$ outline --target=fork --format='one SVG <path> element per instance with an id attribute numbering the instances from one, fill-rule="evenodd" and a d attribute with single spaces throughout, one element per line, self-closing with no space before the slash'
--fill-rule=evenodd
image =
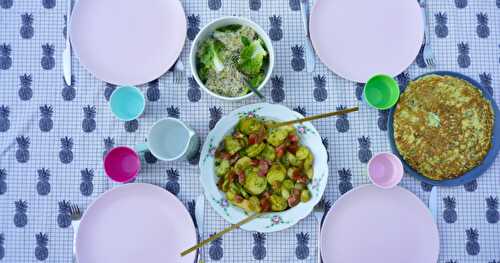
<path id="1" fill-rule="evenodd" d="M 322 221 L 322 220 L 329 202 L 322 198 L 314 208 L 313 211 L 313 215 L 315 218 L 317 222 L 317 262 L 320 263 L 322 262 L 321 258 L 320 249 L 320 237 L 319 239 Z"/>
<path id="2" fill-rule="evenodd" d="M 82 215 L 81 211 L 77 205 L 71 205 L 70 208 L 70 213 L 72 222 L 73 232 L 73 262 L 75 263 L 77 262 L 76 255 L 76 237 L 78 230 L 80 222 Z"/>
<path id="3" fill-rule="evenodd" d="M 180 57 L 175 64 L 173 70 L 173 78 L 174 84 L 181 84 L 185 76 L 185 72 L 184 65 L 180 59 Z"/>
<path id="4" fill-rule="evenodd" d="M 425 41 L 423 54 L 424 60 L 427 66 L 432 67 L 436 66 L 435 65 L 435 60 L 433 51 L 431 47 L 430 38 L 431 32 L 430 34 L 430 29 L 429 24 L 427 20 L 427 4 L 426 0 L 420 0 L 420 4 L 424 25 L 424 31 L 425 29 L 424 37 Z"/>
<path id="5" fill-rule="evenodd" d="M 306 71 L 308 72 L 312 72 L 314 71 L 315 63 L 315 54 L 310 40 L 309 27 L 309 7 L 308 0 L 300 0 L 300 4 L 302 20 L 304 29 L 305 37 L 305 42 L 306 64 Z"/>

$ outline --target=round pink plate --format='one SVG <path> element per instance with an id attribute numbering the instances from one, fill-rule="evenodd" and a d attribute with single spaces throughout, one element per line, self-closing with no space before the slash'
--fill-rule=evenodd
<path id="1" fill-rule="evenodd" d="M 183 47 L 186 35 L 186 22 L 184 10 L 179 0 L 83 0 L 76 3 L 70 20 L 69 33 L 72 46 L 80 61 L 96 78 L 117 85 L 139 85 L 155 79 L 164 74 L 176 61 Z"/>
<path id="2" fill-rule="evenodd" d="M 365 185 L 349 191 L 338 199 L 325 217 L 321 232 L 321 254 L 324 262 L 357 263 L 361 262 L 382 263 L 437 263 L 439 252 L 439 237 L 438 230 L 427 207 L 412 193 L 400 187 L 389 189 L 381 189 L 372 185 Z"/>
<path id="3" fill-rule="evenodd" d="M 182 251 L 194 245 L 197 241 L 195 228 L 192 219 L 182 203 L 173 195 L 160 187 L 148 184 L 134 184 L 122 185 L 106 192 L 93 202 L 85 212 L 80 224 L 76 239 L 76 255 L 79 263 L 162 263 L 166 262 L 187 263 L 194 262 L 196 252 L 183 257 L 179 256 Z"/>
<path id="4" fill-rule="evenodd" d="M 405 70 L 415 59 L 421 46 L 424 34 L 423 21 L 419 5 L 416 0 L 317 0 L 312 10 L 310 20 L 310 35 L 313 46 L 322 62 L 331 70 L 340 76 L 349 80 L 364 83 L 372 76 L 376 74 L 383 74 L 395 76 Z"/>

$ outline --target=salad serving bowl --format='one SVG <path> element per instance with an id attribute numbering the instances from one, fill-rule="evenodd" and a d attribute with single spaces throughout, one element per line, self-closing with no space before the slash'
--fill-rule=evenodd
<path id="1" fill-rule="evenodd" d="M 209 133 L 201 151 L 200 160 L 200 179 L 206 198 L 215 211 L 226 220 L 233 224 L 247 217 L 249 213 L 238 207 L 230 203 L 227 199 L 224 192 L 220 191 L 217 186 L 218 177 L 215 171 L 215 152 L 225 136 L 232 133 L 240 118 L 247 117 L 257 117 L 269 120 L 280 121 L 286 121 L 304 117 L 302 115 L 283 106 L 279 105 L 263 103 L 258 103 L 241 107 L 230 113 L 219 121 L 212 131 Z M 314 157 L 313 166 L 314 174 L 307 187 L 311 195 L 310 201 L 305 202 L 301 202 L 296 206 L 280 212 L 272 212 L 264 213 L 259 217 L 240 227 L 246 231 L 273 232 L 282 230 L 292 226 L 307 216 L 321 199 L 327 184 L 328 174 L 327 153 L 320 136 L 318 132 L 311 123 L 307 122 L 306 123 L 294 125 L 300 140 L 301 144 L 307 147 Z"/>
<path id="2" fill-rule="evenodd" d="M 200 76 L 198 66 L 199 65 L 198 61 L 197 54 L 204 41 L 211 37 L 217 29 L 228 26 L 235 25 L 247 26 L 254 30 L 259 39 L 263 42 L 264 47 L 267 52 L 267 56 L 268 63 L 264 67 L 265 73 L 262 80 L 258 86 L 254 88 L 260 92 L 270 79 L 274 66 L 275 54 L 271 40 L 265 31 L 258 25 L 252 21 L 243 17 L 227 16 L 215 20 L 209 23 L 202 28 L 195 38 L 191 47 L 189 58 L 192 75 L 200 87 L 206 92 L 212 96 L 225 101 L 240 101 L 248 98 L 255 94 L 253 91 L 241 96 L 232 97 L 221 95 L 211 90 L 205 85 Z M 222 61 L 225 64 L 230 62 L 228 61 Z"/>

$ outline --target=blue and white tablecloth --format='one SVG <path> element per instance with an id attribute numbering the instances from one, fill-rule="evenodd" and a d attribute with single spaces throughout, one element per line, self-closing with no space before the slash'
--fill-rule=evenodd
<path id="1" fill-rule="evenodd" d="M 276 65 L 272 80 L 264 90 L 268 102 L 283 104 L 307 115 L 334 110 L 338 107 L 360 105 L 360 112 L 336 119 L 319 120 L 314 123 L 323 137 L 330 155 L 330 176 L 325 198 L 332 202 L 349 189 L 369 182 L 365 174 L 366 161 L 372 153 L 389 150 L 386 128 L 387 112 L 374 110 L 359 101 L 362 85 L 344 80 L 331 72 L 318 60 L 313 74 L 305 72 L 302 48 L 304 41 L 298 0 L 183 0 L 188 22 L 188 38 L 180 59 L 187 71 L 169 72 L 156 81 L 140 87 L 147 95 L 146 113 L 137 120 L 123 123 L 114 118 L 106 104 L 114 87 L 96 79 L 83 69 L 74 57 L 74 85 L 65 86 L 62 76 L 61 57 L 66 35 L 65 15 L 68 1 L 56 0 L 0 0 L 0 262 L 72 262 L 72 231 L 67 206 L 69 202 L 85 207 L 101 193 L 115 186 L 103 173 L 102 156 L 114 145 L 134 145 L 142 141 L 150 125 L 163 116 L 179 117 L 204 137 L 221 116 L 242 105 L 238 103 L 223 103 L 203 93 L 191 78 L 187 58 L 193 37 L 204 24 L 223 15 L 239 15 L 252 19 L 269 32 L 276 51 Z M 473 77 L 492 90 L 496 99 L 500 101 L 500 0 L 429 0 L 428 4 L 432 43 L 437 59 L 437 69 L 457 71 Z M 464 186 L 439 189 L 439 227 L 441 242 L 440 262 L 500 262 L 500 231 L 498 199 L 500 195 L 500 157 L 491 169 L 477 180 Z M 262 262 L 316 262 L 317 236 L 315 219 L 311 215 L 294 227 L 282 232 L 257 236 L 241 230 L 234 231 L 203 249 L 202 258 L 208 262 L 253 262 L 260 258 Z M 186 205 L 201 193 L 196 162 L 160 162 L 150 155 L 137 181 L 159 185 L 176 194 Z M 205 238 L 224 227 L 228 224 L 207 205 L 205 211 Z M 430 187 L 406 175 L 401 183 L 427 203 Z M 396 78 L 404 87 L 410 78 L 432 70 L 425 68 L 421 54 L 408 70 Z M 255 98 L 244 103 L 258 102 Z M 353 12 L 352 20 L 359 19 Z"/>

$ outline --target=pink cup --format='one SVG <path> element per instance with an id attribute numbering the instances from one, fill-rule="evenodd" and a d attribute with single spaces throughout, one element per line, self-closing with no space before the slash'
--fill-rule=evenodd
<path id="1" fill-rule="evenodd" d="M 397 185 L 401 180 L 403 176 L 404 172 L 403 166 L 401 161 L 398 157 L 391 153 L 383 152 L 384 153 L 379 153 L 372 157 L 368 163 L 368 175 L 372 183 L 377 186 L 384 189 L 388 189 L 393 187 Z"/>
<path id="2" fill-rule="evenodd" d="M 141 167 L 141 163 L 140 158 L 136 152 L 132 149 L 128 147 L 124 146 L 120 146 L 114 148 L 108 152 L 104 159 L 104 168 L 106 175 L 114 181 L 123 183 L 128 182 L 132 180 L 137 176 L 139 172 Z"/>

